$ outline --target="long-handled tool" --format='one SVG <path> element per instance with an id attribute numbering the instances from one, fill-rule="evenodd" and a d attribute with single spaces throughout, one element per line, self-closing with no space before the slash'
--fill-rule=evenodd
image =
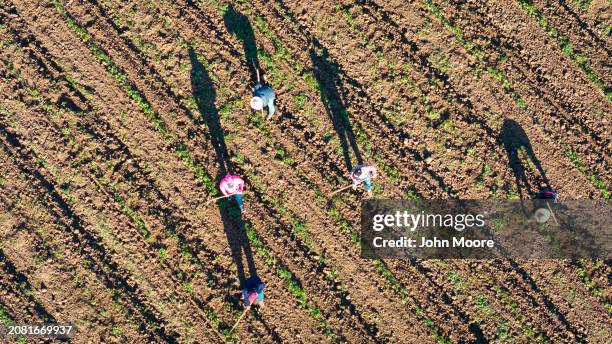
<path id="1" fill-rule="evenodd" d="M 254 60 L 252 58 L 251 61 L 256 72 L 257 82 L 259 85 L 260 83 L 260 74 L 259 70 L 255 64 Z"/>
<path id="2" fill-rule="evenodd" d="M 558 222 L 554 213 L 549 203 L 547 201 L 546 203 L 548 208 L 551 214 L 551 215 L 557 226 L 559 225 L 559 222 Z"/>
<path id="3" fill-rule="evenodd" d="M 253 59 L 251 59 L 251 61 L 256 72 L 257 83 L 258 85 L 261 84 L 260 73 L 260 72 L 255 63 Z M 263 106 L 260 111 L 263 118 L 264 115 Z"/>
<path id="4" fill-rule="evenodd" d="M 234 331 L 238 324 L 246 314 L 251 308 L 250 304 L 243 312 L 242 314 L 231 329 L 230 332 L 230 333 Z"/>
<path id="5" fill-rule="evenodd" d="M 233 196 L 235 194 L 229 194 L 231 195 L 226 195 L 217 197 L 213 199 L 212 199 L 205 203 L 205 205 L 209 205 L 209 204 L 218 200 L 221 199 Z"/>
<path id="6" fill-rule="evenodd" d="M 366 180 L 362 180 L 357 183 L 349 185 L 336 190 L 329 194 L 328 196 L 333 196 L 333 195 L 349 188 L 360 184 L 361 183 L 365 181 Z"/>

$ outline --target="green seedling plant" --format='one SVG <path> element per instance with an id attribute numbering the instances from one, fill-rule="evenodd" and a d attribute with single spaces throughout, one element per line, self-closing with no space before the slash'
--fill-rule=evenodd
<path id="1" fill-rule="evenodd" d="M 349 234 L 353 240 L 352 241 L 358 244 L 358 236 L 352 227 L 346 220 L 340 217 L 338 209 L 332 208 L 328 209 L 328 214 L 333 218 L 337 220 L 341 220 L 340 227 L 346 230 Z M 308 85 L 309 84 L 318 92 L 316 93 L 322 94 L 320 87 L 316 82 L 316 78 L 313 76 L 309 76 L 311 77 L 305 76 Z M 436 330 L 434 334 L 440 332 L 436 325 Z M 388 272 L 392 275 L 390 271 Z M 431 319 L 428 320 L 431 322 Z M 310 83 L 308 82 L 310 79 Z"/>
<path id="2" fill-rule="evenodd" d="M 612 308 L 609 299 L 605 297 L 603 288 L 599 287 L 595 281 L 591 277 L 587 271 L 586 264 L 587 260 L 581 260 L 578 262 L 580 267 L 575 270 L 578 276 L 586 286 L 588 291 L 594 296 L 603 301 L 606 308 L 609 312 Z M 601 261 L 598 261 L 594 264 L 593 269 L 594 271 L 598 270 L 603 264 Z"/>
<path id="3" fill-rule="evenodd" d="M 15 324 L 15 321 L 9 316 L 7 311 L 2 307 L 4 306 L 0 304 L 0 322 L 4 325 L 11 325 Z M 21 344 L 26 344 L 26 340 L 24 337 L 20 336 L 16 339 L 16 343 Z"/>
<path id="4" fill-rule="evenodd" d="M 443 26 L 453 32 L 458 43 L 463 46 L 484 66 L 486 70 L 506 91 L 510 92 L 510 95 L 521 108 L 526 110 L 528 105 L 517 92 L 513 91 L 513 87 L 504 73 L 499 70 L 494 66 L 487 64 L 485 60 L 485 52 L 467 40 L 458 28 L 450 23 L 443 15 L 439 8 L 434 4 L 432 0 L 423 0 L 423 2 L 430 13 L 441 22 Z M 571 148 L 566 148 L 566 154 L 578 169 L 584 174 L 590 182 L 598 188 L 606 199 L 610 199 L 610 192 L 602 179 L 595 174 L 590 174 L 585 166 L 581 164 L 577 154 Z M 545 30 L 555 37 L 559 35 L 555 29 L 548 25 L 545 19 L 528 0 L 517 0 L 530 15 L 541 18 L 539 24 L 545 26 Z M 573 55 L 573 49 L 570 45 L 567 49 L 570 54 L 570 59 Z M 612 90 L 610 93 L 606 93 L 606 97 L 610 100 L 612 96 Z M 562 44 L 562 48 L 570 43 L 564 38 L 563 38 L 567 44 Z M 579 60 L 583 61 L 584 57 Z"/>
<path id="5" fill-rule="evenodd" d="M 473 43 L 467 39 L 465 37 L 459 28 L 455 26 L 445 18 L 438 7 L 434 4 L 432 0 L 422 0 L 426 8 L 434 17 L 440 21 L 442 25 L 453 33 L 458 44 L 464 47 L 471 55 L 475 57 L 488 73 L 508 92 L 517 105 L 523 109 L 527 109 L 527 104 L 519 94 L 514 89 L 509 80 L 503 72 L 494 66 L 488 64 L 485 60 L 485 53 Z"/>
<path id="6" fill-rule="evenodd" d="M 602 90 L 608 101 L 612 102 L 612 87 L 606 84 L 592 69 L 590 59 L 582 54 L 576 52 L 571 42 L 552 25 L 550 24 L 537 8 L 535 4 L 530 0 L 517 0 L 525 12 L 535 19 L 535 20 L 550 37 L 556 39 L 562 52 L 574 63 L 581 68 L 589 80 L 593 82 L 596 86 Z M 580 7 L 588 8 L 590 1 L 577 0 L 578 3 L 581 3 Z"/>
<path id="7" fill-rule="evenodd" d="M 151 105 L 147 103 L 137 90 L 129 84 L 125 84 L 130 87 L 124 87 L 132 99 L 136 101 L 140 105 L 144 112 L 148 114 L 152 120 L 159 120 L 153 123 L 157 123 L 156 127 L 168 141 L 173 136 L 166 129 L 158 115 L 153 110 Z M 177 154 L 183 161 L 187 167 L 195 168 L 197 176 L 209 178 L 203 169 L 198 169 L 198 167 L 193 161 L 189 152 L 185 146 L 181 145 L 176 150 Z M 94 44 L 89 35 L 86 31 L 81 29 L 80 34 L 81 38 L 86 37 L 90 47 L 95 47 L 94 51 L 98 52 L 98 58 L 108 64 L 112 64 L 111 58 Z M 111 75 L 115 77 L 118 82 L 126 83 L 127 77 L 125 74 L 113 65 L 112 65 L 110 71 Z M 336 335 L 328 327 L 327 323 L 318 316 L 325 333 L 329 336 L 336 337 Z M 64 11 L 57 10 L 69 20 L 73 29 L 78 26 L 74 20 Z M 320 310 L 314 313 L 320 314 Z M 265 261 L 270 261 L 269 258 Z M 293 284 L 289 284 L 291 287 Z"/>
<path id="8" fill-rule="evenodd" d="M 569 145 L 565 145 L 565 149 L 564 151 L 566 156 L 579 171 L 586 175 L 589 180 L 601 193 L 604 199 L 611 199 L 612 193 L 608 188 L 604 180 L 595 174 L 590 174 L 586 166 L 582 162 L 580 158 L 576 152 Z"/>
<path id="9" fill-rule="evenodd" d="M 144 223 L 136 211 L 127 205 L 119 196 L 117 192 L 114 188 L 114 184 L 110 184 L 111 192 L 116 201 L 121 207 L 122 211 L 128 215 L 136 225 L 139 229 L 144 238 L 147 243 L 151 243 L 150 233 L 149 233 L 144 224 Z M 69 135 L 71 139 L 74 139 L 70 131 L 62 130 L 62 135 Z M 27 93 L 33 97 L 38 98 L 38 93 L 31 90 Z M 101 184 L 107 184 L 102 174 L 100 178 Z M 185 289 L 189 291 L 191 289 L 191 285 L 189 284 L 185 286 Z M 147 104 L 148 108 L 151 108 L 150 105 Z M 184 152 L 184 150 L 179 150 L 179 152 Z M 186 155 L 187 159 L 190 156 Z M 55 111 L 56 114 L 59 111 Z"/>

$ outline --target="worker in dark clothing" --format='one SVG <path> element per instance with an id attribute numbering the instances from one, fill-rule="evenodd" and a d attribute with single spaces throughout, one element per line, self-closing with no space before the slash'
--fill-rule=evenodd
<path id="1" fill-rule="evenodd" d="M 533 216 L 538 223 L 544 223 L 548 221 L 548 219 L 552 217 L 552 218 L 558 226 L 558 222 L 555 215 L 553 211 L 556 201 L 558 195 L 555 191 L 550 188 L 545 188 L 536 193 L 534 197 L 534 208 L 536 209 Z"/>
<path id="2" fill-rule="evenodd" d="M 550 188 L 546 188 L 541 190 L 537 193 L 536 194 L 534 198 L 537 199 L 549 199 L 556 200 L 557 196 L 557 193 L 553 190 Z"/>
<path id="3" fill-rule="evenodd" d="M 244 300 L 246 307 L 250 307 L 257 303 L 261 307 L 263 306 L 264 298 L 264 291 L 265 285 L 258 276 L 255 275 L 246 280 L 242 291 Z"/>

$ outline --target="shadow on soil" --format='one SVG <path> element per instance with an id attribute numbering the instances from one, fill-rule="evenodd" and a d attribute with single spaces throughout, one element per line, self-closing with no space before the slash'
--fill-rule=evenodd
<path id="1" fill-rule="evenodd" d="M 253 314 L 253 315 L 264 327 L 266 331 L 272 338 L 274 342 L 278 343 L 282 342 L 281 338 L 280 337 L 273 327 L 270 327 L 260 313 L 261 311 L 257 308 L 255 308 Z"/>
<path id="2" fill-rule="evenodd" d="M 313 70 L 318 86 L 322 101 L 325 106 L 326 111 L 332 122 L 339 139 L 347 169 L 352 170 L 353 166 L 351 160 L 351 150 L 355 157 L 357 166 L 363 163 L 362 156 L 358 147 L 354 133 L 351 127 L 350 121 L 342 97 L 340 93 L 342 81 L 338 77 L 339 68 L 336 62 L 332 62 L 328 57 L 327 49 L 323 49 L 322 53 L 318 54 L 311 48 L 310 56 L 314 70 Z"/>
<path id="3" fill-rule="evenodd" d="M 56 319 L 47 311 L 45 307 L 30 295 L 26 293 L 33 290 L 32 286 L 27 276 L 17 270 L 14 264 L 9 260 L 0 248 L 0 271 L 1 271 L 12 279 L 21 289 L 27 291 L 21 297 L 25 299 L 30 303 L 34 305 L 34 310 L 38 316 L 40 316 L 44 322 L 55 323 Z M 27 311 L 26 309 L 22 309 L 22 311 Z"/>
<path id="4" fill-rule="evenodd" d="M 503 144 L 507 154 L 509 162 L 515 176 L 517 190 L 520 196 L 523 190 L 530 196 L 533 196 L 536 192 L 544 187 L 549 187 L 549 182 L 539 160 L 536 156 L 531 145 L 529 138 L 521 126 L 515 120 L 505 119 L 502 128 L 499 139 Z M 531 171 L 535 167 L 540 175 L 536 177 L 538 185 L 531 185 L 527 177 L 527 171 Z M 523 154 L 523 159 L 520 158 Z"/>
<path id="5" fill-rule="evenodd" d="M 189 55 L 192 67 L 191 74 L 192 91 L 202 118 L 208 127 L 210 132 L 211 143 L 215 149 L 216 159 L 219 166 L 219 173 L 216 180 L 219 180 L 232 171 L 230 155 L 226 145 L 218 111 L 215 106 L 216 92 L 212 80 L 193 49 L 189 49 Z M 257 274 L 251 248 L 245 230 L 245 225 L 240 211 L 232 198 L 218 200 L 217 203 L 234 262 L 237 268 L 238 276 L 241 286 L 247 278 Z M 243 252 L 247 262 L 249 276 L 245 275 L 243 260 Z"/>
<path id="6" fill-rule="evenodd" d="M 234 9 L 233 5 L 229 5 L 225 12 L 223 17 L 226 29 L 238 39 L 242 43 L 246 62 L 249 67 L 251 78 L 253 81 L 257 80 L 257 71 L 261 70 L 258 59 L 257 52 L 257 47 L 253 29 L 247 17 Z"/>
<path id="7" fill-rule="evenodd" d="M 205 68 L 199 60 L 195 51 L 189 47 L 189 56 L 192 68 L 191 73 L 191 80 L 193 96 L 196 101 L 201 118 L 206 124 L 209 130 L 210 134 L 211 143 L 215 151 L 217 163 L 219 164 L 220 174 L 223 175 L 230 172 L 231 163 L 229 153 L 226 145 L 218 111 L 215 105 L 216 93 L 213 82 Z"/>
<path id="8" fill-rule="evenodd" d="M 7 132 L 5 124 L 0 122 L 0 144 L 9 156 L 13 158 L 20 172 L 30 177 L 33 184 L 42 189 L 49 196 L 49 201 L 58 207 L 49 207 L 49 213 L 54 219 L 57 224 L 71 232 L 73 242 L 81 246 L 89 248 L 90 253 L 81 253 L 85 259 L 91 262 L 89 267 L 96 275 L 101 277 L 107 288 L 116 289 L 126 296 L 126 301 L 133 305 L 147 323 L 153 323 L 158 327 L 150 330 L 160 338 L 169 343 L 177 342 L 178 333 L 165 330 L 166 321 L 157 317 L 154 313 L 149 310 L 141 296 L 142 294 L 138 287 L 128 282 L 123 276 L 117 263 L 111 259 L 105 247 L 100 244 L 101 240 L 85 228 L 81 218 L 74 212 L 69 204 L 64 200 L 56 186 L 37 170 L 19 161 L 39 161 L 39 157 L 24 146 L 16 134 Z M 13 147 L 14 150 L 22 153 L 15 153 L 8 147 Z M 154 336 L 148 339 L 153 340 Z"/>

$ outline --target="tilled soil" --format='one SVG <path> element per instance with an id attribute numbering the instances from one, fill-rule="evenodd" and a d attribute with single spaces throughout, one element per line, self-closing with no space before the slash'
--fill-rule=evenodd
<path id="1" fill-rule="evenodd" d="M 539 187 L 548 183 L 566 199 L 610 197 L 610 103 L 603 93 L 517 3 L 362 1 L 334 3 L 326 1 L 250 1 L 236 3 L 107 1 L 67 2 L 3 1 L 0 13 L 2 114 L 0 118 L 0 238 L 1 321 L 75 323 L 78 331 L 73 342 L 382 342 L 606 342 L 611 335 L 609 262 L 575 261 L 405 261 L 361 259 L 357 240 L 361 192 L 351 191 L 331 199 L 327 194 L 347 182 L 347 169 L 364 161 L 376 163 L 382 171 L 376 198 L 527 198 Z M 578 11 L 574 6 L 536 0 L 537 9 L 592 63 L 593 71 L 608 85 L 610 81 L 609 37 L 602 35 L 601 15 Z M 277 116 L 265 123 L 248 108 L 255 62 L 277 89 Z M 205 205 L 215 194 L 210 187 L 229 171 L 246 176 L 246 213 L 240 216 L 229 202 Z M 233 335 L 228 331 L 243 311 L 239 281 L 255 272 L 266 282 L 266 305 L 249 313 Z M 523 175 L 518 177 L 514 157 L 507 154 L 503 132 L 509 122 L 527 137 L 536 159 L 521 158 Z M 461 40 L 475 43 L 483 57 L 461 43 L 440 17 L 461 31 Z M 506 87 L 490 71 L 492 67 L 503 73 L 512 87 Z M 526 104 L 517 104 L 514 91 Z"/>

